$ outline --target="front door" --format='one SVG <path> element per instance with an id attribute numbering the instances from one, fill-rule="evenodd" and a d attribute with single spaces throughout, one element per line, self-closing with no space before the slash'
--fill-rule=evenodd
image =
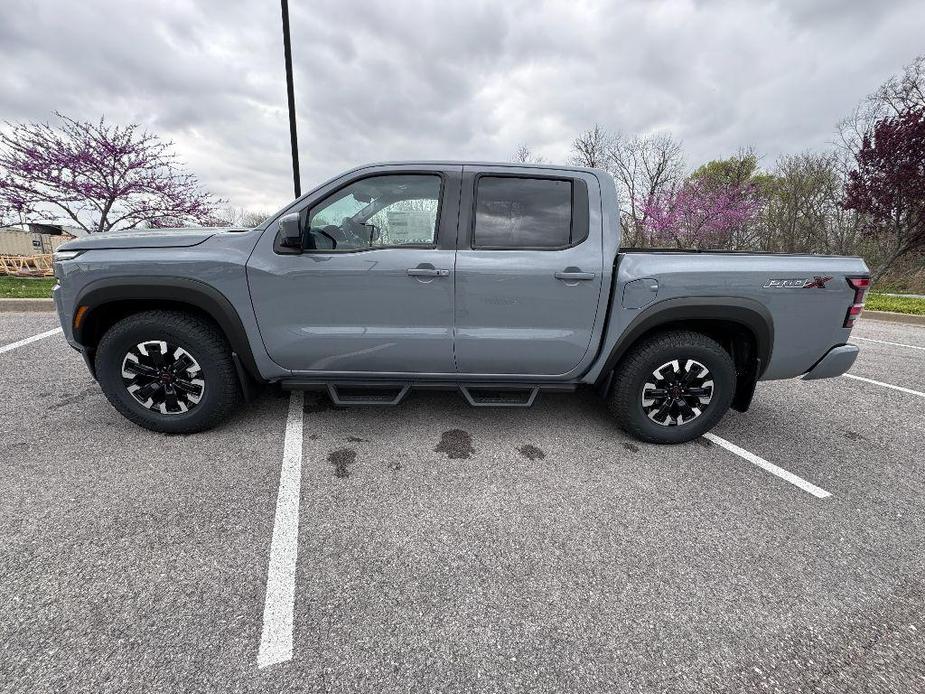
<path id="1" fill-rule="evenodd" d="M 567 376 L 585 364 L 599 307 L 602 282 L 602 233 L 598 215 L 591 213 L 601 198 L 596 178 L 588 174 L 541 169 L 514 175 L 508 170 L 470 172 L 466 166 L 463 187 L 462 217 L 456 265 L 456 357 L 458 372 L 466 374 Z"/>
<path id="2" fill-rule="evenodd" d="M 248 264 L 248 280 L 260 332 L 271 359 L 294 372 L 334 372 L 346 375 L 369 373 L 453 373 L 453 279 L 461 167 L 445 167 L 434 170 L 378 169 L 330 185 L 301 209 L 304 252 L 298 256 L 274 251 L 275 223 L 262 236 Z"/>

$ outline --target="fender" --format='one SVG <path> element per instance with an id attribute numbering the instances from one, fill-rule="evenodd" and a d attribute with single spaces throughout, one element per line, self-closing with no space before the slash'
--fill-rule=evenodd
<path id="1" fill-rule="evenodd" d="M 94 312 L 109 304 L 136 301 L 166 302 L 191 306 L 205 313 L 215 321 L 228 340 L 236 360 L 240 361 L 247 373 L 258 382 L 263 381 L 256 364 L 249 340 L 238 312 L 227 298 L 215 288 L 198 280 L 180 277 L 123 277 L 99 280 L 88 285 L 77 298 L 76 305 L 89 307 L 80 329 L 74 330 L 74 340 L 87 347 L 90 337 L 85 334 L 85 327 L 91 324 Z"/>
<path id="2" fill-rule="evenodd" d="M 608 355 L 598 380 L 598 386 L 609 380 L 611 372 L 621 358 L 642 335 L 663 324 L 704 321 L 721 321 L 737 323 L 747 329 L 755 337 L 756 351 L 750 368 L 746 369 L 752 389 L 770 361 L 774 334 L 773 319 L 767 308 L 758 302 L 749 298 L 717 296 L 713 297 L 677 298 L 658 301 L 640 312 L 629 324 Z"/>

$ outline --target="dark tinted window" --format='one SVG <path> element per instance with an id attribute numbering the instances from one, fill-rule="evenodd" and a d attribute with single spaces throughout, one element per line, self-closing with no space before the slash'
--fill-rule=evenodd
<path id="1" fill-rule="evenodd" d="M 569 245 L 572 213 L 572 185 L 569 181 L 525 178 L 483 176 L 478 179 L 476 215 L 473 246 L 491 248 L 555 248 Z"/>

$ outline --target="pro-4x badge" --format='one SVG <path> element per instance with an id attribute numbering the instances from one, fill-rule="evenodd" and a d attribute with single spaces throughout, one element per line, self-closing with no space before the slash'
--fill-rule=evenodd
<path id="1" fill-rule="evenodd" d="M 829 276 L 815 276 L 811 279 L 801 278 L 773 279 L 769 279 L 763 288 L 817 288 L 824 289 L 827 283 L 833 278 Z"/>

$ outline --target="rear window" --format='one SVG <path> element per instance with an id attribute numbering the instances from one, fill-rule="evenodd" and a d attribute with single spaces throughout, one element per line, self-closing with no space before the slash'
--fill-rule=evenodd
<path id="1" fill-rule="evenodd" d="M 476 212 L 472 247 L 477 248 L 513 249 L 526 248 L 560 248 L 569 246 L 571 242 L 572 214 L 572 182 L 565 180 L 483 176 L 478 179 L 476 198 Z"/>

